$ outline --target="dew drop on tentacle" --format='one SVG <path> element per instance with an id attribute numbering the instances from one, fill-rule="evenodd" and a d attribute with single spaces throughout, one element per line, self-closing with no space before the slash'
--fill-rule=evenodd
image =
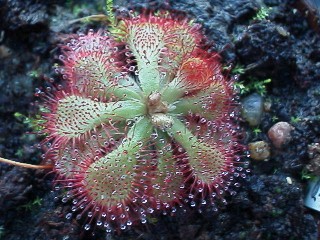
<path id="1" fill-rule="evenodd" d="M 90 224 L 85 224 L 84 228 L 86 231 L 90 230 L 91 226 Z"/>
<path id="2" fill-rule="evenodd" d="M 65 218 L 69 220 L 72 218 L 72 213 L 67 213 L 69 214 L 66 214 Z"/>

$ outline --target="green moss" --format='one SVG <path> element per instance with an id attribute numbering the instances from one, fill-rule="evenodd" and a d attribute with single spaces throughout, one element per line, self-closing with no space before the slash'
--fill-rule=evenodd
<path id="1" fill-rule="evenodd" d="M 290 121 L 292 124 L 296 124 L 300 122 L 301 120 L 301 118 L 292 116 L 290 119 Z"/>
<path id="2" fill-rule="evenodd" d="M 37 207 L 40 207 L 42 204 L 43 199 L 38 196 L 34 199 L 35 200 L 30 201 L 27 203 L 18 207 L 18 208 L 23 209 L 26 211 L 31 211 Z"/>
<path id="3" fill-rule="evenodd" d="M 243 65 L 239 64 L 238 64 L 232 69 L 231 73 L 234 74 L 244 74 L 246 70 Z"/>
<path id="4" fill-rule="evenodd" d="M 270 7 L 262 6 L 264 7 L 261 7 L 257 13 L 253 18 L 253 20 L 264 20 L 269 16 L 270 12 L 273 9 Z"/>
<path id="5" fill-rule="evenodd" d="M 240 95 L 244 95 L 249 93 L 252 92 L 256 92 L 262 96 L 265 96 L 267 92 L 266 89 L 266 85 L 272 82 L 272 81 L 270 78 L 262 80 L 258 80 L 254 78 L 252 78 L 246 83 L 243 81 L 236 82 L 234 85 L 235 89 L 239 91 Z"/>
<path id="6" fill-rule="evenodd" d="M 254 136 L 257 136 L 262 132 L 260 128 L 256 127 L 253 129 L 253 133 L 256 135 Z"/>
<path id="7" fill-rule="evenodd" d="M 301 173 L 301 180 L 311 180 L 315 178 L 316 176 L 306 169 L 303 169 Z"/>
<path id="8" fill-rule="evenodd" d="M 281 188 L 280 187 L 276 187 L 275 189 L 274 187 L 274 191 L 279 194 L 282 192 Z"/>
<path id="9" fill-rule="evenodd" d="M 42 126 L 41 126 L 44 121 L 41 117 L 40 115 L 36 115 L 34 118 L 28 117 L 23 114 L 19 112 L 15 112 L 14 115 L 14 117 L 18 120 L 22 121 L 27 127 L 28 128 L 32 129 L 34 132 L 38 132 L 42 130 Z M 45 112 L 45 110 L 43 109 L 40 110 L 43 112 Z"/>

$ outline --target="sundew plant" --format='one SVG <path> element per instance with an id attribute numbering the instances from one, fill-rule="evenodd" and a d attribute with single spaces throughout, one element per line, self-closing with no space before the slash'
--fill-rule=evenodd
<path id="1" fill-rule="evenodd" d="M 63 202 L 72 201 L 72 206 L 66 218 L 85 219 L 84 229 L 88 230 L 100 226 L 110 233 L 114 229 L 126 229 L 132 225 L 145 223 L 150 214 L 173 213 L 182 208 L 204 206 L 216 209 L 216 202 L 225 203 L 225 191 L 234 194 L 235 178 L 244 175 L 240 162 L 242 147 L 239 143 L 238 127 L 235 123 L 237 113 L 233 83 L 223 74 L 218 53 L 210 51 L 200 25 L 189 19 L 166 11 L 154 12 L 146 11 L 140 14 L 132 13 L 128 17 L 118 20 L 115 26 L 106 30 L 92 31 L 75 37 L 62 47 L 61 64 L 58 70 L 63 80 L 63 87 L 54 87 L 53 91 L 43 94 L 45 102 L 42 108 L 41 133 L 46 135 L 45 143 L 49 146 L 44 155 L 45 163 L 53 166 L 53 171 L 56 175 L 55 187 L 64 191 Z"/>

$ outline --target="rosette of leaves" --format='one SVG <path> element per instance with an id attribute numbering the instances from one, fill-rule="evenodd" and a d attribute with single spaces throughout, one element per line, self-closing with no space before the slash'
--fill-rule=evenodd
<path id="1" fill-rule="evenodd" d="M 185 18 L 177 17 L 167 13 L 134 15 L 119 21 L 116 30 L 92 32 L 76 37 L 63 47 L 63 54 L 60 59 L 63 63 L 59 70 L 63 77 L 65 84 L 64 88 L 47 96 L 46 110 L 42 114 L 44 121 L 43 128 L 50 146 L 45 155 L 48 162 L 53 162 L 57 185 L 68 190 L 64 200 L 72 199 L 73 205 L 72 210 L 68 216 L 74 215 L 87 218 L 86 230 L 93 224 L 104 226 L 108 232 L 113 228 L 125 228 L 140 221 L 144 223 L 148 215 L 155 212 L 169 211 L 174 212 L 177 206 L 203 204 L 209 201 L 213 205 L 216 198 L 228 190 L 236 173 L 237 153 L 239 149 L 235 127 L 231 116 L 235 114 L 233 84 L 222 73 L 219 54 L 210 52 L 202 44 L 206 41 L 199 25 Z"/>

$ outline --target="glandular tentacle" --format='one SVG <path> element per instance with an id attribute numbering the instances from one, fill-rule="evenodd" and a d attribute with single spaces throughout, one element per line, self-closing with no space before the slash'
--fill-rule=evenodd
<path id="1" fill-rule="evenodd" d="M 195 198 L 200 196 L 201 199 L 220 191 L 220 185 L 224 186 L 224 177 L 233 171 L 234 167 L 234 157 L 236 153 L 236 148 L 232 146 L 233 142 L 232 130 L 231 125 L 222 129 L 215 128 L 214 126 L 210 127 L 205 124 L 200 124 L 196 121 L 192 123 L 188 123 L 189 127 L 187 128 L 185 124 L 178 119 L 174 119 L 173 127 L 167 130 L 169 133 L 182 148 L 180 151 L 185 151 L 185 154 L 182 153 L 181 157 L 187 161 L 188 167 L 185 172 L 186 176 L 186 182 L 190 183 L 189 192 L 195 194 Z M 190 132 L 192 128 L 194 133 Z"/>
<path id="2" fill-rule="evenodd" d="M 159 130 L 156 143 L 155 142 L 157 163 L 151 183 L 152 189 L 152 205 L 154 209 L 161 210 L 171 210 L 175 209 L 175 206 L 182 202 L 182 200 L 185 195 L 184 181 L 184 177 L 183 173 L 184 167 L 183 165 L 179 164 L 173 152 L 173 148 L 172 143 L 169 136 L 165 133 Z"/>

